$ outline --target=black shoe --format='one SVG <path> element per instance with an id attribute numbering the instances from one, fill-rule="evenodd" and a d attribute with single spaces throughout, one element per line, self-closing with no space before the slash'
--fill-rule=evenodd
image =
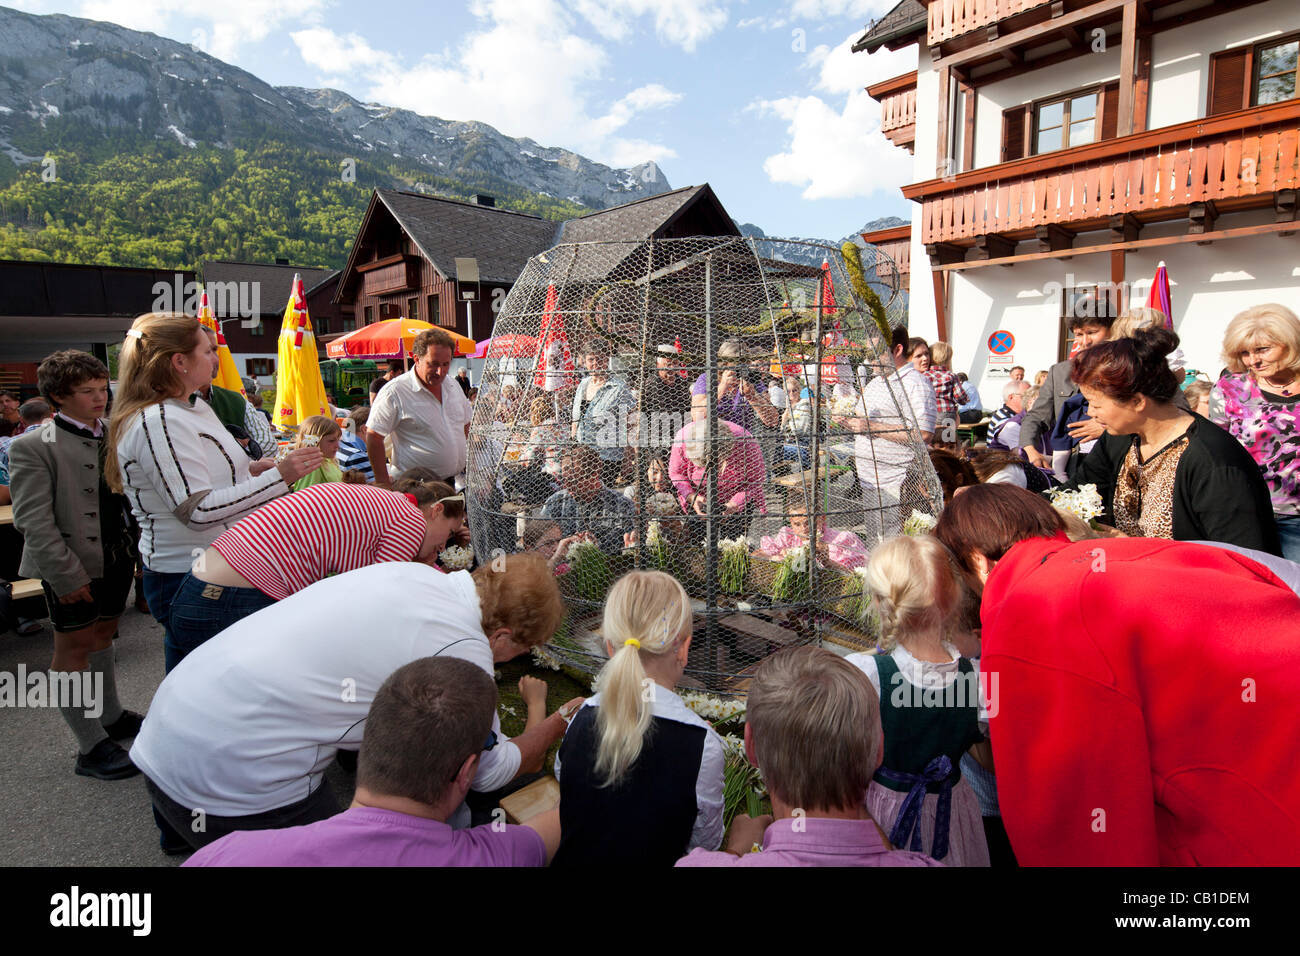
<path id="1" fill-rule="evenodd" d="M 111 724 L 102 724 L 104 730 L 112 741 L 122 741 L 136 736 L 141 728 L 144 719 L 142 715 L 124 709 L 121 716 Z"/>
<path id="2" fill-rule="evenodd" d="M 177 856 L 188 855 L 194 853 L 195 849 L 183 840 L 176 843 L 160 843 L 163 854 L 167 856 Z"/>
<path id="3" fill-rule="evenodd" d="M 74 773 L 104 780 L 115 780 L 127 778 L 139 774 L 140 770 L 131 761 L 127 752 L 112 740 L 106 739 L 101 741 L 87 754 L 78 755 Z"/>

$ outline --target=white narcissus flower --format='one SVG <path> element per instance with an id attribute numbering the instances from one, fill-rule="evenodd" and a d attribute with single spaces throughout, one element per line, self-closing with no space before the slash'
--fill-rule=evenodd
<path id="1" fill-rule="evenodd" d="M 749 550 L 749 540 L 743 535 L 733 539 L 720 539 L 718 543 L 719 548 L 723 550 Z"/>
<path id="2" fill-rule="evenodd" d="M 932 531 L 937 525 L 937 519 L 914 509 L 904 522 L 903 527 L 904 534 L 915 536 Z"/>
<path id="3" fill-rule="evenodd" d="M 474 553 L 471 548 L 453 545 L 446 548 L 439 554 L 439 562 L 446 568 L 453 570 L 461 570 L 469 568 L 474 560 Z"/>

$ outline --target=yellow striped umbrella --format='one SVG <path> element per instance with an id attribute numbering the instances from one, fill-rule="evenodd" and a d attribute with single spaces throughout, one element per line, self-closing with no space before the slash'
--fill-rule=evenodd
<path id="1" fill-rule="evenodd" d="M 276 372 L 276 397 L 272 423 L 279 429 L 293 428 L 312 415 L 331 415 L 331 409 L 321 376 L 317 350 L 308 312 L 302 280 L 296 273 L 290 297 L 285 309 L 278 345 L 278 366 Z"/>
<path id="2" fill-rule="evenodd" d="M 201 324 L 215 332 L 217 339 L 217 348 L 219 359 L 219 368 L 213 384 L 226 389 L 237 392 L 247 398 L 242 381 L 239 375 L 230 350 L 222 332 L 211 311 L 207 293 L 205 288 L 202 292 L 198 318 Z"/>

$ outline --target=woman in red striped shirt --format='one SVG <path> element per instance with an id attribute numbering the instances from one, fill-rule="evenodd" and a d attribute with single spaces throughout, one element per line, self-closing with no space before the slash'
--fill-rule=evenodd
<path id="1" fill-rule="evenodd" d="M 295 492 L 262 506 L 232 526 L 199 555 L 180 586 L 171 610 L 172 630 L 182 657 L 237 621 L 328 576 L 377 563 L 393 561 L 434 563 L 450 537 L 460 531 L 465 513 L 463 498 L 444 482 L 398 481 L 392 491 L 369 485 L 326 483 Z"/>

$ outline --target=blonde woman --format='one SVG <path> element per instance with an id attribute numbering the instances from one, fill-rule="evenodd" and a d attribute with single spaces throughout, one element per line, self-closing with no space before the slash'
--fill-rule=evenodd
<path id="1" fill-rule="evenodd" d="M 315 447 L 320 451 L 323 459 L 320 466 L 294 483 L 293 490 L 300 491 L 317 484 L 343 481 L 343 472 L 336 459 L 342 436 L 342 428 L 333 418 L 320 415 L 306 417 L 300 424 L 293 448 L 298 449 Z"/>
<path id="2" fill-rule="evenodd" d="M 867 567 L 866 583 L 881 617 L 883 653 L 849 655 L 846 659 L 863 670 L 879 695 L 884 744 L 883 761 L 868 790 L 867 807 L 873 818 L 889 828 L 889 842 L 898 849 L 922 850 L 948 866 L 989 866 L 989 852 L 978 799 L 959 768 L 962 754 L 987 738 L 988 707 L 979 677 L 978 664 L 962 656 L 956 647 L 944 640 L 945 628 L 957 612 L 964 588 L 944 546 L 930 536 L 901 536 L 882 543 L 873 552 Z M 983 760 L 991 765 L 991 753 L 982 745 Z"/>
<path id="3" fill-rule="evenodd" d="M 104 476 L 112 491 L 126 494 L 141 529 L 140 553 L 145 569 L 142 586 L 152 615 L 165 627 L 167 670 L 180 658 L 168 621 L 175 592 L 196 558 L 233 523 L 262 504 L 290 491 L 293 482 L 322 464 L 321 450 L 309 447 L 292 452 L 278 465 L 270 458 L 252 462 L 206 402 L 195 401 L 195 393 L 211 382 L 217 361 L 214 346 L 195 318 L 173 313 L 149 313 L 136 318 L 121 348 L 119 377 L 105 457 Z"/>
<path id="4" fill-rule="evenodd" d="M 692 611 L 687 594 L 676 579 L 659 571 L 633 571 L 616 581 L 607 598 L 602 630 L 609 659 L 597 678 L 598 693 L 588 699 L 572 721 L 554 765 L 561 784 L 561 844 L 554 861 L 555 866 L 625 865 L 670 866 L 692 848 L 718 849 L 723 835 L 723 751 L 720 737 L 673 692 L 686 666 L 691 643 Z"/>
<path id="5" fill-rule="evenodd" d="M 1268 486 L 1281 541 L 1283 556 L 1292 561 L 1300 561 L 1300 320 L 1293 311 L 1278 303 L 1255 306 L 1240 313 L 1230 322 L 1224 336 L 1223 357 L 1230 373 L 1215 385 L 1211 395 L 1209 419 L 1227 430 L 1250 454 L 1260 468 Z"/>

